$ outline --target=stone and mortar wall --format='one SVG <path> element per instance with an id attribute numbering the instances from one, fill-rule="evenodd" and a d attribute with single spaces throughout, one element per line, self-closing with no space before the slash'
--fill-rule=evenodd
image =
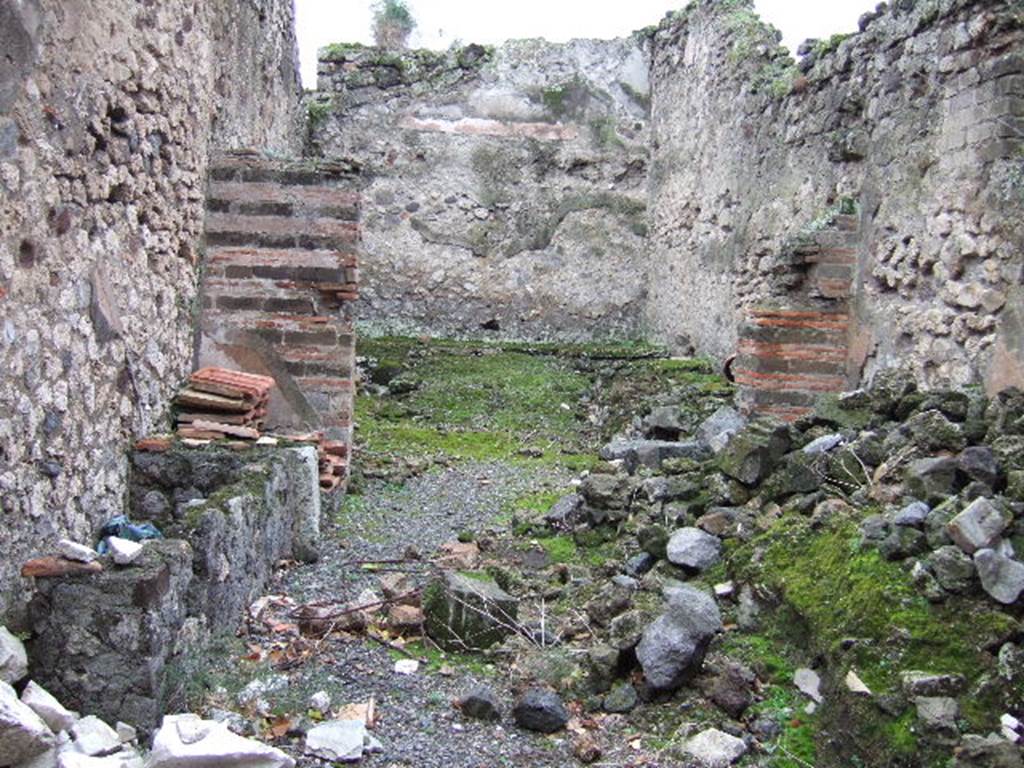
<path id="1" fill-rule="evenodd" d="M 370 179 L 363 200 L 362 284 L 357 317 L 376 330 L 478 335 L 484 330 L 517 337 L 567 339 L 640 336 L 645 287 L 642 277 L 646 248 L 646 175 L 648 152 L 648 56 L 637 41 L 575 41 L 563 46 L 532 40 L 511 42 L 495 50 L 473 45 L 439 54 L 421 51 L 396 54 L 359 46 L 332 46 L 320 52 L 319 92 L 309 103 L 312 150 L 325 156 L 351 156 L 363 164 Z"/>
<path id="2" fill-rule="evenodd" d="M 788 271 L 793 242 L 826 226 L 836 212 L 855 202 L 861 218 L 849 342 L 853 381 L 887 367 L 909 365 L 924 385 L 986 383 L 993 389 L 1024 381 L 1024 182 L 1024 9 L 1019 2 L 956 0 L 890 2 L 887 12 L 865 16 L 861 33 L 819 48 L 797 71 L 777 47 L 777 39 L 743 3 L 703 0 L 653 31 L 650 199 L 651 219 L 648 320 L 655 333 L 679 350 L 694 349 L 721 359 L 734 352 L 744 311 L 778 295 L 778 279 Z"/>
<path id="3" fill-rule="evenodd" d="M 189 369 L 208 151 L 213 141 L 283 150 L 296 146 L 291 114 L 298 102 L 291 0 L 136 2 L 132 0 L 25 0 L 0 4 L 0 204 L 0 458 L 0 544 L 5 554 L 0 570 L 0 615 L 15 605 L 16 566 L 29 555 L 49 548 L 61 534 L 90 541 L 97 524 L 123 508 L 129 441 L 161 425 L 169 398 Z M 253 47 L 253 34 L 264 43 Z"/>
<path id="4" fill-rule="evenodd" d="M 318 554 L 320 501 L 316 448 L 309 446 L 294 448 L 259 448 L 242 452 L 213 448 L 194 450 L 177 447 L 167 452 L 134 452 L 132 459 L 130 514 L 156 522 L 169 538 L 147 542 L 138 563 L 120 568 L 105 558 L 103 573 L 38 579 L 29 608 L 34 639 L 29 644 L 33 677 L 69 706 L 109 720 L 130 722 L 147 731 L 156 727 L 167 708 L 184 706 L 179 688 L 185 681 L 173 677 L 174 666 L 188 662 L 180 657 L 197 652 L 211 635 L 233 635 L 251 602 L 263 593 L 281 559 L 315 560 Z"/>

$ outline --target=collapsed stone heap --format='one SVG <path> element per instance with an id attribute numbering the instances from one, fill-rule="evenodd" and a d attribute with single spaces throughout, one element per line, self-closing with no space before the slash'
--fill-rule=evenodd
<path id="1" fill-rule="evenodd" d="M 679 407 L 656 408 L 631 434 L 610 443 L 601 454 L 608 461 L 582 480 L 578 493 L 559 502 L 547 517 L 550 526 L 577 536 L 636 534 L 635 552 L 603 594 L 586 606 L 601 639 L 589 652 L 592 681 L 598 691 L 609 691 L 625 670 L 638 668 L 643 676 L 638 694 L 655 700 L 685 685 L 698 685 L 716 706 L 738 721 L 754 700 L 755 678 L 747 667 L 719 659 L 710 671 L 703 668 L 704 657 L 723 624 L 720 611 L 745 630 L 756 630 L 761 607 L 786 605 L 786 588 L 774 593 L 759 579 L 772 534 L 792 518 L 809 531 L 824 531 L 847 519 L 859 534 L 845 558 L 872 551 L 902 568 L 902 583 L 934 605 L 951 601 L 967 615 L 1005 615 L 1001 623 L 1012 628 L 1024 585 L 1024 565 L 1017 558 L 1024 526 L 1024 393 L 1012 389 L 990 399 L 977 391 L 919 391 L 910 376 L 895 370 L 879 376 L 870 388 L 822 398 L 813 413 L 790 425 L 771 417 L 746 418 L 728 407 L 719 410 L 686 439 Z M 943 669 L 902 669 L 902 693 L 872 692 L 852 668 L 838 673 L 838 696 L 868 696 L 889 714 L 915 706 L 917 727 L 929 749 L 960 745 L 960 765 L 989 765 L 993 755 L 1010 755 L 1008 765 L 1019 765 L 1015 672 L 966 678 Z M 961 709 L 977 696 L 1002 709 L 985 713 L 994 728 L 1002 711 L 1004 734 L 993 741 L 961 733 Z M 1000 634 L 989 660 L 1011 670 L 1017 653 L 1012 632 Z M 662 609 L 638 608 L 643 593 L 663 592 Z M 764 722 L 748 718 L 738 734 L 759 739 Z M 829 627 L 837 636 L 857 637 L 866 627 Z M 802 556 L 794 549 L 785 557 L 793 565 Z M 874 636 L 866 642 L 889 644 L 895 641 Z M 835 659 L 827 653 L 824 674 Z"/>

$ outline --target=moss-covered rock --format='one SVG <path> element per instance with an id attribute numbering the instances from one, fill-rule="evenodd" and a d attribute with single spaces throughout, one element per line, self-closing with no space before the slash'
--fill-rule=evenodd
<path id="1" fill-rule="evenodd" d="M 425 627 L 428 635 L 444 649 L 455 651 L 475 651 L 487 649 L 515 632 L 518 601 L 507 593 L 487 574 L 479 572 L 449 572 L 432 582 L 424 591 L 422 605 L 426 618 Z"/>

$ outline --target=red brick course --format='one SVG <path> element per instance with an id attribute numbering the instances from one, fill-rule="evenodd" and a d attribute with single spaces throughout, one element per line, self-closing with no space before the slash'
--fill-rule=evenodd
<path id="1" fill-rule="evenodd" d="M 792 420 L 809 413 L 818 395 L 846 390 L 851 383 L 848 373 L 850 318 L 848 306 L 858 254 L 858 219 L 852 216 L 837 216 L 831 227 L 815 234 L 812 240 L 801 244 L 795 254 L 796 269 L 806 270 L 798 289 L 784 298 L 785 306 L 764 306 L 750 310 L 742 327 L 733 372 L 740 389 L 740 400 L 746 410 Z"/>

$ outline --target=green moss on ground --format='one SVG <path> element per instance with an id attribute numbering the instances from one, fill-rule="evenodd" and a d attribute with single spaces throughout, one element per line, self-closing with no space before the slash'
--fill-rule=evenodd
<path id="1" fill-rule="evenodd" d="M 784 638 L 790 648 L 804 647 L 807 656 L 822 655 L 834 675 L 840 678 L 852 668 L 877 696 L 899 692 L 901 671 L 911 670 L 959 674 L 974 682 L 993 672 L 994 661 L 988 650 L 1014 633 L 1019 625 L 1011 616 L 983 603 L 950 600 L 943 604 L 931 604 L 914 587 L 906 566 L 884 560 L 876 550 L 861 547 L 857 524 L 860 515 L 836 519 L 818 529 L 806 517 L 787 514 L 754 541 L 734 549 L 729 556 L 729 567 L 735 578 L 765 585 L 782 599 L 783 605 L 766 618 L 765 636 L 733 641 L 739 649 L 767 658 L 766 637 Z M 845 701 L 843 722 L 855 724 L 856 738 L 866 755 L 890 754 L 896 760 L 919 749 L 911 717 L 885 715 L 877 706 Z M 986 732 L 997 727 L 998 703 L 980 695 L 961 698 L 963 719 L 972 732 Z M 777 675 L 790 675 L 792 670 L 773 662 Z"/>
<path id="2" fill-rule="evenodd" d="M 359 354 L 380 362 L 391 381 L 397 379 L 411 383 L 412 390 L 400 396 L 359 395 L 356 402 L 357 443 L 367 457 L 415 458 L 442 457 L 457 460 L 504 460 L 562 467 L 575 472 L 590 468 L 605 434 L 587 423 L 587 400 L 607 401 L 616 415 L 612 429 L 618 429 L 631 417 L 641 399 L 684 384 L 705 400 L 731 391 L 705 361 L 665 359 L 663 350 L 642 343 L 573 345 L 481 342 L 384 337 L 360 339 Z M 614 368 L 615 382 L 605 387 L 601 367 Z M 538 504 L 555 503 L 551 493 L 537 500 Z"/>

